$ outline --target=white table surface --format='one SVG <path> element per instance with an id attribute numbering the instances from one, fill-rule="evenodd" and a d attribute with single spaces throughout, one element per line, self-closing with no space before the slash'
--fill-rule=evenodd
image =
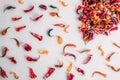
<path id="1" fill-rule="evenodd" d="M 73 62 L 74 66 L 71 72 L 71 73 L 75 74 L 74 80 L 119 80 L 120 78 L 120 72 L 115 72 L 106 66 L 106 64 L 109 64 L 114 66 L 119 69 L 120 65 L 120 54 L 115 54 L 112 58 L 111 62 L 108 62 L 104 59 L 112 52 L 120 52 L 120 49 L 112 45 L 112 42 L 116 42 L 120 45 L 120 30 L 111 32 L 111 35 L 107 37 L 104 35 L 100 35 L 96 36 L 96 38 L 85 45 L 82 39 L 82 36 L 78 29 L 79 24 L 81 23 L 77 20 L 77 16 L 75 12 L 75 7 L 76 9 L 77 5 L 81 3 L 80 0 L 66 0 L 64 1 L 68 3 L 68 6 L 64 8 L 58 1 L 59 0 L 23 0 L 26 2 L 22 5 L 20 5 L 17 0 L 0 0 L 0 31 L 9 26 L 11 27 L 8 32 L 6 36 L 4 36 L 0 35 L 0 53 L 2 53 L 2 48 L 6 45 L 9 49 L 9 51 L 5 58 L 1 58 L 0 61 L 0 66 L 4 69 L 5 69 L 7 73 L 9 78 L 8 79 L 4 79 L 0 76 L 0 80 L 16 80 L 13 76 L 9 74 L 11 72 L 9 71 L 14 71 L 20 76 L 19 80 L 31 80 L 29 77 L 29 67 L 32 67 L 34 71 L 37 75 L 37 78 L 33 80 L 42 80 L 43 77 L 47 71 L 49 67 L 54 67 L 55 64 L 58 64 L 59 60 L 63 61 L 65 63 L 64 64 L 63 68 L 56 68 L 56 71 L 46 80 L 67 80 L 67 67 L 69 66 L 69 62 Z M 49 12 L 53 11 L 55 11 L 48 7 L 48 9 L 46 12 L 38 8 L 39 4 L 44 4 L 48 6 L 52 4 L 53 5 L 58 6 L 60 10 L 59 13 L 62 18 L 53 17 L 49 16 Z M 67 48 L 67 52 L 73 53 L 77 56 L 77 60 L 75 62 L 73 58 L 69 57 L 64 57 L 62 53 L 63 46 L 68 43 L 73 43 L 77 45 L 77 47 L 75 48 Z M 33 47 L 32 51 L 28 52 L 25 51 L 21 45 L 21 47 L 17 47 L 15 41 L 9 39 L 12 37 L 16 37 L 19 41 L 28 43 Z M 88 48 L 92 50 L 89 54 L 93 54 L 93 58 L 92 59 L 89 63 L 84 65 L 82 64 L 86 58 L 88 53 L 79 54 L 76 50 L 81 50 L 85 49 Z M 65 33 L 62 28 L 56 27 L 52 25 L 57 23 L 71 24 L 70 25 L 69 33 Z M 30 31 L 35 32 L 44 36 L 44 38 L 41 42 L 34 38 L 29 34 Z M 37 62 L 29 62 L 25 60 L 25 56 L 27 56 L 27 55 L 31 56 L 36 57 L 40 55 L 40 60 Z M 103 78 L 102 76 L 98 75 L 96 75 L 92 78 L 91 76 L 93 71 L 100 71 L 107 74 L 107 78 Z M 40 21 L 34 22 L 29 19 L 30 17 L 34 17 L 41 14 L 45 15 L 44 16 Z M 5 11 L 7 12 L 3 13 L 3 9 L 9 5 L 13 5 L 17 7 L 15 10 Z M 63 37 L 64 41 L 63 45 L 58 45 L 56 35 L 59 35 Z M 22 10 L 27 9 L 34 4 L 35 8 L 32 12 L 25 14 Z M 83 76 L 79 73 L 76 71 L 74 67 L 79 67 L 85 70 L 85 76 Z M 20 32 L 15 32 L 15 27 L 21 26 L 25 25 L 28 27 Z M 38 52 L 39 49 L 46 49 L 49 51 L 49 55 L 41 55 Z M 11 17 L 22 16 L 23 18 L 22 20 L 15 22 L 11 21 Z M 101 56 L 100 52 L 98 49 L 99 44 L 100 46 L 101 44 L 105 52 L 105 56 Z M 7 57 L 11 57 L 11 56 L 15 57 L 17 61 L 17 64 L 14 64 L 9 61 Z M 50 28 L 53 28 L 52 34 L 56 36 L 53 37 L 48 37 L 47 32 Z"/>

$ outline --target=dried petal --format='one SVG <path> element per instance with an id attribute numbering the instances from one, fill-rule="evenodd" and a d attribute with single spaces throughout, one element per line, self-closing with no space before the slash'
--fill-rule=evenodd
<path id="1" fill-rule="evenodd" d="M 116 52 L 112 52 L 106 59 L 109 63 L 111 61 L 111 57 L 115 54 L 116 54 Z"/>
<path id="2" fill-rule="evenodd" d="M 32 49 L 32 48 L 29 44 L 25 43 L 24 45 L 24 49 L 27 51 L 31 51 Z"/>
<path id="3" fill-rule="evenodd" d="M 32 21 L 36 21 L 40 20 L 43 16 L 43 14 L 40 15 L 35 18 L 34 19 L 30 18 Z"/>
<path id="4" fill-rule="evenodd" d="M 107 74 L 97 71 L 96 71 L 92 73 L 92 77 L 94 77 L 95 74 L 98 74 L 104 77 L 105 79 L 107 76 Z"/>
<path id="5" fill-rule="evenodd" d="M 9 38 L 15 40 L 18 47 L 20 47 L 20 42 L 15 38 Z"/>
<path id="6" fill-rule="evenodd" d="M 64 64 L 62 60 L 59 64 L 55 65 L 56 68 L 62 68 Z"/>
<path id="7" fill-rule="evenodd" d="M 67 7 L 69 5 L 67 3 L 62 0 L 59 0 L 59 2 L 63 5 L 61 6 Z"/>
<path id="8" fill-rule="evenodd" d="M 26 59 L 27 61 L 34 62 L 38 61 L 40 58 L 40 56 L 37 57 L 39 58 L 33 58 L 29 56 L 27 56 Z"/>
<path id="9" fill-rule="evenodd" d="M 56 68 L 51 68 L 53 67 L 49 68 L 49 69 L 45 75 L 44 78 L 46 80 L 46 78 L 48 78 L 54 73 L 55 69 Z"/>
<path id="10" fill-rule="evenodd" d="M 19 77 L 16 72 L 13 72 L 13 71 L 9 73 L 13 75 L 15 79 L 19 79 Z"/>
<path id="11" fill-rule="evenodd" d="M 42 54 L 48 54 L 49 53 L 48 50 L 39 50 L 39 53 Z"/>
<path id="12" fill-rule="evenodd" d="M 14 57 L 10 57 L 9 59 L 12 63 L 16 64 L 17 62 Z"/>
<path id="13" fill-rule="evenodd" d="M 7 32 L 10 27 L 8 27 L 2 31 L 1 33 L 4 37 L 5 36 Z"/>
<path id="14" fill-rule="evenodd" d="M 114 41 L 113 45 L 119 48 L 120 48 L 120 46 L 115 42 Z"/>
<path id="15" fill-rule="evenodd" d="M 75 50 L 80 53 L 89 52 L 92 50 L 90 49 L 86 49 L 81 51 Z"/>
<path id="16" fill-rule="evenodd" d="M 75 44 L 70 43 L 66 44 L 63 48 L 63 54 L 65 51 L 67 46 L 68 47 L 74 47 L 75 49 L 76 45 Z"/>
<path id="17" fill-rule="evenodd" d="M 21 17 L 14 17 L 13 16 L 12 21 L 17 21 L 23 18 Z"/>
<path id="18" fill-rule="evenodd" d="M 90 62 L 91 59 L 93 55 L 90 54 L 90 56 L 89 54 L 86 60 L 83 64 L 88 64 L 86 63 Z"/>
<path id="19" fill-rule="evenodd" d="M 3 67 L 0 67 L 0 76 L 4 78 L 8 78 L 8 76 L 6 72 L 4 72 L 6 71 L 1 68 Z"/>
<path id="20" fill-rule="evenodd" d="M 8 6 L 2 11 L 5 12 L 7 10 L 16 9 L 16 7 L 14 6 Z"/>
<path id="21" fill-rule="evenodd" d="M 31 34 L 32 35 L 40 41 L 44 40 L 43 39 L 43 36 L 40 35 L 36 33 L 32 32 L 30 32 Z"/>
<path id="22" fill-rule="evenodd" d="M 65 25 L 61 23 L 57 24 L 54 24 L 54 26 L 57 26 L 63 28 L 65 27 Z"/>
<path id="23" fill-rule="evenodd" d="M 28 76 L 32 79 L 38 78 L 37 77 L 37 76 L 34 72 L 32 68 L 29 68 L 30 75 Z"/>
<path id="24" fill-rule="evenodd" d="M 19 0 L 20 5 L 21 4 L 24 4 L 24 0 Z"/>
<path id="25" fill-rule="evenodd" d="M 58 35 L 57 38 L 58 38 L 58 42 L 60 45 L 63 44 L 63 38 L 62 37 Z"/>
<path id="26" fill-rule="evenodd" d="M 66 25 L 65 29 L 64 27 L 64 32 L 69 33 L 68 30 L 70 26 L 71 25 Z"/>
<path id="27" fill-rule="evenodd" d="M 59 12 L 59 8 L 55 6 L 52 5 L 48 6 L 54 9 L 57 9 Z"/>
<path id="28" fill-rule="evenodd" d="M 118 27 L 117 26 L 112 28 L 111 27 L 110 31 L 118 30 Z"/>
<path id="29" fill-rule="evenodd" d="M 40 4 L 39 7 L 40 8 L 44 10 L 47 10 L 47 6 L 43 4 Z"/>
<path id="30" fill-rule="evenodd" d="M 58 12 L 50 12 L 49 14 L 52 16 L 56 16 L 60 18 L 62 16 L 59 16 Z"/>
<path id="31" fill-rule="evenodd" d="M 104 56 L 105 52 L 104 54 L 104 49 L 103 51 L 101 44 L 98 48 L 101 52 L 101 56 Z"/>
<path id="32" fill-rule="evenodd" d="M 21 27 L 17 27 L 16 30 L 18 32 L 19 32 L 27 27 L 25 26 L 19 26 Z"/>
<path id="33" fill-rule="evenodd" d="M 79 68 L 77 68 L 77 71 L 83 74 L 84 75 L 85 75 L 85 71 L 83 69 Z"/>
<path id="34" fill-rule="evenodd" d="M 67 69 L 67 72 L 70 72 L 72 70 L 73 64 L 71 61 Z"/>
<path id="35" fill-rule="evenodd" d="M 116 69 L 114 66 L 108 65 L 106 66 L 112 69 L 112 70 L 116 72 L 120 72 L 120 68 Z"/>
<path id="36" fill-rule="evenodd" d="M 8 47 L 4 47 L 3 50 L 3 55 L 1 56 L 0 57 L 5 57 L 8 51 L 9 51 Z"/>
<path id="37" fill-rule="evenodd" d="M 76 56 L 74 54 L 70 53 L 64 53 L 64 56 L 72 56 L 76 61 Z"/>
<path id="38" fill-rule="evenodd" d="M 73 80 L 74 76 L 74 74 L 70 73 L 69 72 L 68 79 L 69 80 Z"/>
<path id="39" fill-rule="evenodd" d="M 47 33 L 49 37 L 52 37 L 54 35 L 51 35 L 51 31 L 54 29 L 49 29 Z"/>
<path id="40" fill-rule="evenodd" d="M 35 6 L 31 6 L 30 9 L 28 9 L 24 10 L 24 13 L 27 13 L 33 11 L 34 7 Z"/>

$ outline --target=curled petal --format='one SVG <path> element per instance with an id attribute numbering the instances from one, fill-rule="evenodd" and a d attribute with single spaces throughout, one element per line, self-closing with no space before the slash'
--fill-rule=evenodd
<path id="1" fill-rule="evenodd" d="M 54 29 L 49 29 L 47 33 L 49 37 L 52 37 L 54 35 L 51 35 L 51 33 L 53 30 Z"/>
<path id="2" fill-rule="evenodd" d="M 72 47 L 76 48 L 76 45 L 71 43 L 66 44 L 63 48 L 63 54 L 65 51 L 67 46 L 68 47 Z"/>
<path id="3" fill-rule="evenodd" d="M 32 32 L 30 32 L 31 34 L 32 35 L 40 41 L 44 40 L 43 39 L 43 36 L 40 35 L 36 33 Z"/>
<path id="4" fill-rule="evenodd" d="M 76 61 L 76 56 L 74 54 L 70 53 L 64 53 L 64 56 L 72 56 Z"/>
<path id="5" fill-rule="evenodd" d="M 107 76 L 107 74 L 97 71 L 96 71 L 92 73 L 92 77 L 94 77 L 95 74 L 98 74 L 104 77 L 105 79 Z"/>
<path id="6" fill-rule="evenodd" d="M 19 79 L 19 77 L 16 72 L 13 72 L 13 71 L 9 73 L 13 75 L 15 79 Z"/>
<path id="7" fill-rule="evenodd" d="M 40 59 L 40 55 L 38 58 L 33 58 L 29 56 L 27 56 L 26 59 L 28 61 L 36 62 L 37 61 Z"/>
<path id="8" fill-rule="evenodd" d="M 33 11 L 34 7 L 35 6 L 31 6 L 30 9 L 28 9 L 24 10 L 24 13 L 27 13 Z"/>
<path id="9" fill-rule="evenodd" d="M 7 32 L 10 27 L 8 27 L 1 32 L 1 33 L 3 36 L 7 34 Z"/>
<path id="10" fill-rule="evenodd" d="M 20 47 L 20 42 L 15 38 L 9 38 L 15 40 L 18 47 Z"/>

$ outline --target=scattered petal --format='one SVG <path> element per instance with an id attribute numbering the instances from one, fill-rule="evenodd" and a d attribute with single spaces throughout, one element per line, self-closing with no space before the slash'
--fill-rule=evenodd
<path id="1" fill-rule="evenodd" d="M 38 61 L 40 58 L 40 56 L 37 57 L 39 58 L 33 58 L 29 56 L 27 56 L 26 59 L 27 61 L 34 62 Z"/>
<path id="2" fill-rule="evenodd" d="M 0 76 L 4 78 L 8 78 L 8 76 L 5 70 L 2 69 L 2 67 L 0 67 Z"/>
<path id="3" fill-rule="evenodd" d="M 27 13 L 33 11 L 34 7 L 35 6 L 31 6 L 30 9 L 28 9 L 24 10 L 24 13 Z"/>
<path id="4" fill-rule="evenodd" d="M 32 32 L 30 32 L 31 34 L 32 35 L 40 41 L 44 40 L 43 39 L 43 36 L 40 35 L 36 33 Z"/>
<path id="5" fill-rule="evenodd" d="M 24 0 L 19 0 L 20 5 L 21 4 L 24 4 Z"/>
<path id="6" fill-rule="evenodd" d="M 17 21 L 23 18 L 21 17 L 14 17 L 13 16 L 12 21 Z"/>
<path id="7" fill-rule="evenodd" d="M 58 44 L 61 44 L 59 45 L 63 44 L 63 38 L 62 37 L 58 35 L 57 37 L 58 39 Z"/>
<path id="8" fill-rule="evenodd" d="M 71 61 L 67 69 L 67 72 L 70 72 L 72 70 L 73 64 Z"/>
<path id="9" fill-rule="evenodd" d="M 15 38 L 9 38 L 15 40 L 18 47 L 20 47 L 20 42 Z"/>
<path id="10" fill-rule="evenodd" d="M 43 16 L 43 15 L 44 14 L 40 15 L 35 18 L 34 19 L 30 18 L 32 21 L 36 21 L 40 20 Z"/>
<path id="11" fill-rule="evenodd" d="M 48 7 L 55 9 L 57 9 L 59 12 L 59 8 L 55 6 L 51 5 Z"/>
<path id="12" fill-rule="evenodd" d="M 51 31 L 53 31 L 53 29 L 49 29 L 47 33 L 49 37 L 52 37 L 54 35 L 51 35 Z"/>
<path id="13" fill-rule="evenodd" d="M 110 62 L 111 61 L 111 57 L 115 54 L 118 54 L 116 52 L 112 52 L 106 59 L 106 61 Z"/>
<path id="14" fill-rule="evenodd" d="M 76 45 L 71 43 L 66 44 L 63 48 L 63 53 L 65 53 L 66 47 L 72 47 L 76 48 Z"/>
<path id="15" fill-rule="evenodd" d="M 68 30 L 70 26 L 71 25 L 66 25 L 64 29 L 64 32 L 69 33 Z"/>
<path id="16" fill-rule="evenodd" d="M 8 6 L 2 11 L 5 12 L 7 10 L 16 9 L 16 7 L 14 6 Z"/>
<path id="17" fill-rule="evenodd" d="M 101 44 L 98 48 L 100 51 L 101 52 L 101 56 L 104 56 L 105 53 L 104 50 L 103 51 Z"/>
<path id="18" fill-rule="evenodd" d="M 49 68 L 49 69 L 45 75 L 44 78 L 46 80 L 46 78 L 48 78 L 54 73 L 55 69 L 56 68 L 51 68 L 53 67 Z"/>
<path id="19" fill-rule="evenodd" d="M 50 16 L 58 16 L 56 17 L 61 18 L 61 16 L 59 16 L 58 12 L 50 12 L 50 14 L 49 12 Z"/>
<path id="20" fill-rule="evenodd" d="M 59 0 L 59 2 L 63 5 L 61 6 L 67 7 L 69 5 L 67 3 L 62 0 Z"/>
<path id="21" fill-rule="evenodd" d="M 57 23 L 59 24 L 54 24 L 54 26 L 57 26 L 61 28 L 65 28 L 65 25 L 61 23 Z"/>
<path id="22" fill-rule="evenodd" d="M 16 72 L 13 72 L 13 71 L 9 73 L 13 75 L 15 79 L 19 79 L 19 77 Z"/>
<path id="23" fill-rule="evenodd" d="M 4 47 L 3 50 L 3 54 L 4 55 L 0 56 L 1 59 L 2 56 L 2 58 L 6 56 L 7 52 L 9 51 L 8 47 Z"/>
<path id="24" fill-rule="evenodd" d="M 37 76 L 34 72 L 32 68 L 29 68 L 30 75 L 28 76 L 32 79 L 38 78 L 37 77 Z"/>
<path id="25" fill-rule="evenodd" d="M 1 33 L 4 37 L 6 35 L 8 30 L 10 27 L 8 27 L 4 29 Z"/>
<path id="26" fill-rule="evenodd" d="M 47 6 L 43 4 L 40 4 L 39 7 L 40 8 L 44 10 L 47 10 Z"/>
<path id="27" fill-rule="evenodd" d="M 48 54 L 49 53 L 48 50 L 39 50 L 39 53 L 42 54 Z"/>
<path id="28" fill-rule="evenodd" d="M 120 46 L 115 42 L 114 41 L 113 45 L 119 48 L 120 48 Z"/>
<path id="29" fill-rule="evenodd" d="M 92 77 L 94 77 L 95 74 L 98 74 L 104 77 L 105 79 L 107 76 L 107 74 L 97 71 L 96 71 L 92 73 Z"/>
<path id="30" fill-rule="evenodd" d="M 17 27 L 16 30 L 18 32 L 19 32 L 24 29 L 26 28 L 25 24 L 24 26 Z"/>
<path id="31" fill-rule="evenodd" d="M 70 53 L 64 53 L 64 56 L 72 56 L 76 61 L 76 56 L 74 54 Z"/>
<path id="32" fill-rule="evenodd" d="M 88 64 L 90 61 L 93 55 L 90 54 L 90 56 L 89 54 L 86 60 L 83 64 Z"/>
<path id="33" fill-rule="evenodd" d="M 120 68 L 116 69 L 114 66 L 108 65 L 106 66 L 112 69 L 112 70 L 116 72 L 120 72 Z"/>
<path id="34" fill-rule="evenodd" d="M 60 63 L 55 65 L 56 68 L 62 68 L 64 64 L 62 60 Z"/>
<path id="35" fill-rule="evenodd" d="M 14 57 L 10 57 L 9 59 L 12 63 L 16 64 L 17 62 Z"/>
<path id="36" fill-rule="evenodd" d="M 73 80 L 74 78 L 74 74 L 70 73 L 68 75 L 68 80 Z"/>
<path id="37" fill-rule="evenodd" d="M 86 49 L 81 51 L 75 50 L 80 53 L 89 52 L 92 50 L 90 49 Z"/>
<path id="38" fill-rule="evenodd" d="M 25 43 L 24 46 L 23 46 L 26 51 L 31 51 L 32 49 L 32 48 L 29 44 Z"/>
<path id="39" fill-rule="evenodd" d="M 77 71 L 80 73 L 82 73 L 82 75 L 85 75 L 85 71 L 83 69 L 79 68 L 77 68 Z"/>

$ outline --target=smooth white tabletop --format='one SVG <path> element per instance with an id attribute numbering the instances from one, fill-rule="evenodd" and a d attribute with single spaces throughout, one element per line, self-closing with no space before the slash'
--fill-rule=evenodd
<path id="1" fill-rule="evenodd" d="M 96 36 L 96 38 L 85 45 L 83 39 L 82 41 L 82 36 L 79 30 L 78 31 L 78 27 L 81 23 L 77 20 L 78 16 L 75 12 L 77 5 L 81 4 L 80 0 L 63 0 L 68 3 L 68 7 L 63 7 L 59 2 L 59 0 L 24 0 L 24 4 L 20 5 L 17 0 L 0 0 L 0 31 L 1 31 L 7 27 L 11 27 L 5 36 L 0 35 L 0 55 L 2 52 L 2 48 L 6 45 L 9 49 L 9 51 L 5 58 L 0 58 L 0 66 L 6 71 L 8 75 L 8 79 L 4 79 L 0 76 L 0 80 L 15 80 L 14 76 L 9 74 L 11 72 L 9 71 L 14 71 L 20 76 L 19 80 L 31 80 L 29 77 L 29 67 L 32 67 L 34 71 L 37 75 L 37 78 L 33 80 L 42 80 L 43 77 L 50 67 L 54 67 L 54 65 L 59 63 L 59 60 L 64 62 L 64 64 L 63 68 L 56 68 L 55 72 L 46 80 L 67 80 L 67 66 L 68 68 L 70 62 L 73 62 L 73 68 L 71 72 L 71 73 L 75 74 L 74 80 L 119 80 L 120 78 L 120 74 L 119 72 L 115 72 L 106 66 L 106 64 L 109 64 L 114 66 L 119 69 L 120 65 L 120 62 L 119 64 L 120 58 L 120 54 L 115 54 L 112 58 L 110 62 L 107 62 L 105 59 L 108 55 L 115 51 L 116 52 L 120 52 L 120 49 L 112 45 L 113 41 L 119 44 L 120 46 L 120 29 L 117 31 L 113 31 L 110 36 L 100 35 Z M 59 14 L 62 18 L 52 17 L 49 14 L 49 12 L 55 11 L 57 10 L 53 10 L 49 6 L 47 11 L 41 10 L 39 7 L 40 4 L 44 4 L 48 6 L 50 5 L 54 5 L 58 7 L 59 7 Z M 67 48 L 66 51 L 75 54 L 77 57 L 76 61 L 71 57 L 67 57 L 63 56 L 62 50 L 65 44 L 67 44 L 68 43 L 72 43 L 77 45 L 77 47 L 75 48 Z M 32 51 L 28 52 L 25 51 L 22 46 L 18 47 L 16 45 L 15 41 L 11 40 L 12 36 L 16 38 L 21 42 L 29 43 L 32 47 Z M 52 25 L 58 23 L 70 24 L 69 33 L 65 33 L 62 28 L 57 27 Z M 39 41 L 29 34 L 30 31 L 43 35 L 43 41 Z M 24 58 L 28 55 L 34 57 L 38 57 L 39 54 L 40 56 L 40 60 L 36 62 L 29 62 Z M 92 77 L 91 76 L 94 71 L 100 71 L 107 74 L 107 78 L 103 78 L 103 77 L 99 75 L 94 75 L 96 76 Z M 6 11 L 7 12 L 3 13 L 4 8 L 9 5 L 12 5 L 18 7 L 14 10 Z M 42 19 L 36 22 L 30 20 L 30 17 L 35 17 L 41 14 L 42 14 L 44 15 Z M 28 27 L 20 32 L 15 32 L 15 27 L 21 26 L 25 25 Z M 63 37 L 64 41 L 65 42 L 61 45 L 58 44 L 56 35 L 59 35 Z M 91 60 L 88 64 L 83 64 L 84 60 L 87 58 L 88 54 L 93 54 L 93 56 Z M 23 10 L 28 8 L 34 4 L 35 8 L 32 12 L 28 13 L 24 13 Z M 76 71 L 75 67 L 79 67 L 85 70 L 85 76 L 82 75 Z M 85 53 L 81 54 L 75 51 L 78 50 L 82 50 L 84 49 L 89 49 L 93 50 L 89 53 Z M 41 49 L 46 50 L 46 48 L 49 52 L 49 54 L 47 55 L 42 55 L 38 53 L 38 49 L 39 51 Z M 102 47 L 105 52 L 105 56 L 101 56 L 101 54 L 97 47 L 102 44 Z M 14 22 L 10 19 L 13 17 L 19 17 L 17 16 L 21 16 L 23 17 L 20 21 Z M 15 57 L 17 61 L 17 64 L 15 64 L 11 63 L 8 59 L 8 57 Z M 53 28 L 52 35 L 53 33 L 54 37 L 48 37 L 47 32 L 50 28 Z"/>

